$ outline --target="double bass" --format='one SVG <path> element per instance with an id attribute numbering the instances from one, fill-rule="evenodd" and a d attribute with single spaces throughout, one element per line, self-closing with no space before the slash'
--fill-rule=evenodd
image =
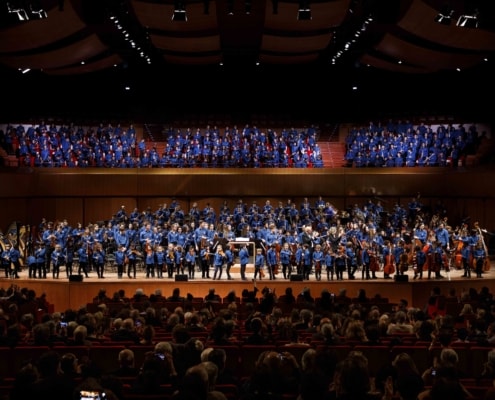
<path id="1" fill-rule="evenodd" d="M 387 244 L 388 252 L 385 256 L 384 259 L 384 266 L 383 270 L 384 274 L 389 275 L 391 275 L 395 273 L 394 257 L 392 252 L 392 248 L 390 244 Z"/>
<path id="2" fill-rule="evenodd" d="M 483 272 L 487 272 L 491 270 L 491 266 L 488 253 L 488 249 L 485 243 L 482 230 L 481 229 L 478 222 L 474 222 L 476 223 L 474 225 L 477 230 L 479 234 L 479 240 L 480 240 L 484 250 L 485 254 L 485 256 L 483 264 L 483 269 L 482 267 Z"/>

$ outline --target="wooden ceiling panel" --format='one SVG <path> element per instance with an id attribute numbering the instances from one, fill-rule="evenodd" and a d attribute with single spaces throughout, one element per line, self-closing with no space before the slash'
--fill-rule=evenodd
<path id="1" fill-rule="evenodd" d="M 153 43 L 157 48 L 168 51 L 181 52 L 187 53 L 220 51 L 220 39 L 218 35 L 212 36 L 206 36 L 187 38 L 156 35 L 151 35 L 151 39 Z"/>
<path id="2" fill-rule="evenodd" d="M 204 7 L 202 2 L 186 4 L 187 22 L 172 21 L 172 17 L 175 7 L 171 4 L 161 4 L 132 0 L 131 4 L 139 21 L 142 25 L 151 29 L 160 30 L 177 33 L 198 31 L 217 30 L 218 22 L 216 16 L 216 2 L 210 1 L 209 13 L 204 15 Z"/>
<path id="3" fill-rule="evenodd" d="M 292 65 L 303 64 L 307 64 L 313 62 L 318 58 L 319 54 L 317 53 L 305 54 L 297 55 L 293 54 L 289 55 L 280 55 L 260 53 L 259 60 L 262 64 L 286 65 L 288 64 Z"/>
<path id="4" fill-rule="evenodd" d="M 164 58 L 166 62 L 177 65 L 185 65 L 183 64 L 192 65 L 199 65 L 197 66 L 206 65 L 213 65 L 218 64 L 223 60 L 220 54 L 216 55 L 198 56 L 193 56 L 189 57 L 177 55 L 165 55 Z"/>
<path id="5" fill-rule="evenodd" d="M 445 69 L 466 68 L 470 67 L 480 62 L 482 55 L 476 54 L 472 55 L 468 54 L 459 54 L 448 52 L 437 51 L 418 46 L 408 42 L 388 33 L 383 38 L 381 42 L 377 45 L 376 49 L 392 58 L 410 65 L 421 66 L 436 71 Z"/>
<path id="6" fill-rule="evenodd" d="M 47 74 L 54 76 L 67 76 L 77 74 L 84 74 L 102 70 L 112 68 L 123 62 L 122 58 L 115 54 L 93 62 L 87 63 L 77 65 L 70 67 L 54 69 L 47 69 L 43 71 Z"/>
<path id="7" fill-rule="evenodd" d="M 264 35 L 263 38 L 261 48 L 262 51 L 269 51 L 285 53 L 300 53 L 320 51 L 327 47 L 332 35 L 329 33 L 324 35 L 301 37 L 293 37 L 269 35 Z"/>
<path id="8" fill-rule="evenodd" d="M 278 13 L 273 15 L 272 4 L 271 0 L 266 2 L 265 27 L 267 29 L 283 31 L 313 31 L 333 28 L 339 26 L 345 18 L 349 8 L 350 0 L 336 0 L 338 1 L 318 2 L 313 2 L 310 7 L 312 20 L 304 20 L 300 21 L 297 19 L 299 6 L 297 2 L 290 3 L 279 1 Z"/>
<path id="9" fill-rule="evenodd" d="M 423 67 L 413 66 L 396 63 L 391 62 L 368 54 L 365 54 L 360 60 L 361 64 L 368 66 L 373 67 L 380 70 L 385 70 L 393 72 L 401 73 L 416 74 L 425 74 L 434 72 L 434 70 L 428 69 Z"/>
<path id="10" fill-rule="evenodd" d="M 456 18 L 458 15 L 453 18 L 451 25 L 445 25 L 435 22 L 435 18 L 439 12 L 421 0 L 414 0 L 407 12 L 398 23 L 399 27 L 419 37 L 434 43 L 453 48 L 464 49 L 478 51 L 491 51 L 495 50 L 495 33 L 481 29 L 468 28 L 456 26 Z"/>
<path id="11" fill-rule="evenodd" d="M 99 55 L 109 48 L 101 42 L 97 35 L 94 34 L 78 42 L 57 50 L 48 51 L 42 54 L 19 56 L 4 56 L 0 57 L 0 62 L 12 68 L 20 68 L 43 69 L 58 68 L 75 64 L 82 62 Z"/>
<path id="12" fill-rule="evenodd" d="M 31 20 L 26 23 L 11 26 L 0 31 L 0 53 L 9 52 L 19 52 L 42 47 L 61 40 L 85 28 L 85 24 L 79 17 L 72 6 L 70 2 L 66 2 L 63 13 L 56 8 L 49 11 L 47 19 Z"/>

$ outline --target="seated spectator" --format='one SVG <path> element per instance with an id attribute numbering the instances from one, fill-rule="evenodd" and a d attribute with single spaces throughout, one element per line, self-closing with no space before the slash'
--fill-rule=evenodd
<path id="1" fill-rule="evenodd" d="M 495 379 L 495 349 L 493 349 L 488 352 L 487 356 L 487 360 L 483 365 L 483 369 L 481 374 L 481 378 L 486 378 Z"/>
<path id="2" fill-rule="evenodd" d="M 221 296 L 215 293 L 215 288 L 210 288 L 207 295 L 205 297 L 205 302 L 209 302 L 220 303 L 221 301 Z"/>
<path id="3" fill-rule="evenodd" d="M 134 352 L 130 349 L 125 349 L 120 351 L 118 355 L 118 359 L 119 367 L 111 373 L 118 377 L 137 377 L 139 373 L 139 369 L 135 365 L 135 361 Z"/>
<path id="4" fill-rule="evenodd" d="M 181 296 L 180 292 L 180 288 L 174 288 L 171 296 L 167 297 L 166 301 L 167 300 L 169 302 L 181 302 L 185 301 L 185 297 Z"/>
<path id="5" fill-rule="evenodd" d="M 111 341 L 128 341 L 133 342 L 137 344 L 140 342 L 140 337 L 136 330 L 134 320 L 131 318 L 127 318 L 122 322 L 122 326 L 111 334 Z"/>

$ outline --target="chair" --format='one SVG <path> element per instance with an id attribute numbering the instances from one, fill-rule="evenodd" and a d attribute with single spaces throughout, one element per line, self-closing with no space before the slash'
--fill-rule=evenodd
<path id="1" fill-rule="evenodd" d="M 89 348 L 89 357 L 92 362 L 100 369 L 102 374 L 109 373 L 115 370 L 119 367 L 118 356 L 121 350 L 127 348 L 123 345 L 119 344 L 120 345 L 113 345 L 93 346 Z"/>
<path id="2" fill-rule="evenodd" d="M 397 355 L 401 353 L 405 353 L 409 354 L 415 363 L 419 371 L 424 371 L 431 366 L 431 362 L 430 355 L 428 348 L 424 346 L 410 345 L 396 345 L 391 348 L 390 353 L 390 360 L 393 361 Z"/>
<path id="3" fill-rule="evenodd" d="M 225 369 L 231 372 L 235 376 L 240 376 L 242 370 L 241 367 L 240 354 L 241 356 L 240 346 L 236 345 L 216 345 L 214 344 L 210 346 L 216 349 L 223 349 L 226 354 L 226 362 Z"/>
<path id="4" fill-rule="evenodd" d="M 59 345 L 55 345 L 51 348 L 55 351 L 58 352 L 60 356 L 61 356 L 67 353 L 72 353 L 80 360 L 84 358 L 85 357 L 89 357 L 89 347 L 87 346 L 75 346 Z"/>
<path id="5" fill-rule="evenodd" d="M 276 345 L 240 345 L 240 363 L 241 371 L 239 376 L 242 377 L 251 376 L 255 369 L 260 354 L 266 351 L 276 351 Z"/>
<path id="6" fill-rule="evenodd" d="M 14 376 L 27 361 L 37 362 L 41 355 L 51 350 L 48 346 L 18 346 L 12 349 L 7 360 L 1 360 L 8 365 L 11 373 L 7 376 Z"/>
<path id="7" fill-rule="evenodd" d="M 312 348 L 313 347 L 307 345 L 301 344 L 291 344 L 286 346 L 282 344 L 277 344 L 276 351 L 280 352 L 280 353 L 284 352 L 288 352 L 292 354 L 300 365 L 301 363 L 302 357 L 303 355 L 307 350 Z"/>
<path id="8" fill-rule="evenodd" d="M 239 397 L 239 389 L 237 385 L 233 384 L 217 384 L 214 389 L 222 393 L 226 396 L 228 400 L 237 400 Z"/>
<path id="9" fill-rule="evenodd" d="M 376 345 L 358 345 L 353 348 L 354 351 L 358 351 L 362 352 L 364 356 L 368 359 L 368 369 L 371 377 L 375 377 L 378 371 L 382 369 L 385 366 L 389 364 L 390 360 L 390 351 L 388 346 Z"/>
<path id="10" fill-rule="evenodd" d="M 145 356 L 147 352 L 153 352 L 155 346 L 151 345 L 132 345 L 127 347 L 134 352 L 135 367 L 137 368 L 141 367 L 144 362 Z"/>

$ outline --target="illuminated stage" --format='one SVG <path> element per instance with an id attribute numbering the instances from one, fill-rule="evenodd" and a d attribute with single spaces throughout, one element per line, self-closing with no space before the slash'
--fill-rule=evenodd
<path id="1" fill-rule="evenodd" d="M 223 297 L 233 289 L 239 297 L 243 289 L 253 290 L 252 269 L 248 269 L 248 281 L 242 281 L 237 268 L 232 274 L 233 280 L 227 280 L 225 271 L 221 280 L 196 278 L 202 274 L 195 272 L 196 279 L 185 281 L 177 281 L 167 278 L 146 278 L 143 270 L 138 270 L 137 279 L 130 279 L 126 276 L 119 280 L 115 271 L 106 271 L 104 279 L 98 279 L 94 271 L 89 273 L 90 278 L 83 278 L 83 282 L 69 282 L 65 272 L 61 271 L 59 279 L 53 279 L 50 272 L 47 279 L 31 279 L 27 277 L 27 271 L 23 270 L 20 274 L 20 279 L 1 278 L 1 287 L 6 288 L 12 284 L 35 290 L 36 294 L 46 293 L 48 301 L 55 305 L 55 310 L 62 311 L 68 308 L 77 309 L 91 301 L 98 293 L 100 289 L 105 289 L 108 297 L 120 289 L 124 289 L 127 296 L 132 296 L 139 287 L 148 295 L 153 293 L 159 288 L 165 296 L 171 295 L 174 288 L 179 287 L 183 296 L 189 293 L 196 297 L 204 297 L 210 288 L 215 288 L 216 293 Z M 378 294 L 393 303 L 403 299 L 408 301 L 409 306 L 420 307 L 424 306 L 433 287 L 439 286 L 443 294 L 447 294 L 453 287 L 458 295 L 470 288 L 479 289 L 485 285 L 492 289 L 495 279 L 493 261 L 491 270 L 483 274 L 483 278 L 476 278 L 476 274 L 472 273 L 471 278 L 462 278 L 463 270 L 442 271 L 443 279 L 426 279 L 428 273 L 424 272 L 422 280 L 413 280 L 414 275 L 411 269 L 405 274 L 409 277 L 407 282 L 398 282 L 393 279 L 383 279 L 383 272 L 377 272 L 377 280 L 361 280 L 361 272 L 357 271 L 355 280 L 348 280 L 345 273 L 343 281 L 327 281 L 324 272 L 321 281 L 316 281 L 312 274 L 309 281 L 291 281 L 284 279 L 280 272 L 274 280 L 257 280 L 256 285 L 260 290 L 265 286 L 275 291 L 276 295 L 282 295 L 287 287 L 292 287 L 296 295 L 306 287 L 310 288 L 313 297 L 318 297 L 323 289 L 327 289 L 331 292 L 336 293 L 345 288 L 349 297 L 356 297 L 359 288 L 364 288 L 368 297 L 373 297 Z"/>

